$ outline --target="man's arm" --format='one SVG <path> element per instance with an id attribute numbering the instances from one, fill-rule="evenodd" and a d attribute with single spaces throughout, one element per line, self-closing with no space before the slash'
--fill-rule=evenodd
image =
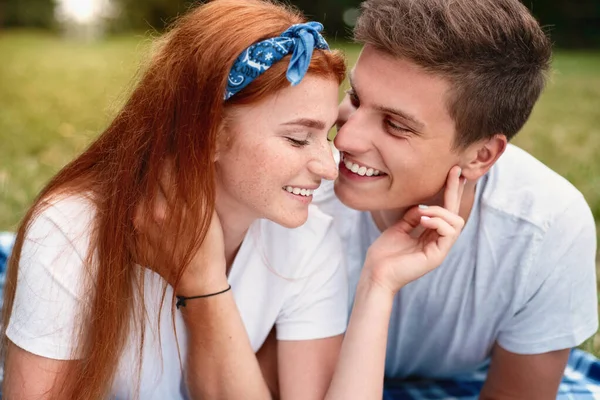
<path id="1" fill-rule="evenodd" d="M 556 395 L 568 360 L 570 349 L 566 349 L 532 355 L 522 355 L 509 352 L 496 343 L 492 352 L 492 360 L 487 379 L 480 395 L 480 399 L 485 400 L 505 399 L 524 400 L 556 400 Z"/>
<path id="2" fill-rule="evenodd" d="M 539 250 L 537 261 L 528 273 L 527 286 L 522 296 L 527 300 L 501 329 L 492 353 L 492 361 L 488 377 L 482 392 L 482 399 L 555 399 L 569 354 L 569 349 L 580 344 L 597 330 L 597 294 L 595 266 L 596 243 L 595 224 L 590 210 L 582 196 L 577 196 L 565 210 L 557 215 L 548 229 Z"/>

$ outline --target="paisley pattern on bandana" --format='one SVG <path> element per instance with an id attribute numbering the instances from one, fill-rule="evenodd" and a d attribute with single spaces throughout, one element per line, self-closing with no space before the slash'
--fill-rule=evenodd
<path id="1" fill-rule="evenodd" d="M 267 39 L 249 46 L 236 60 L 228 76 L 228 83 L 224 99 L 227 100 L 243 89 L 255 79 L 288 54 L 292 54 L 286 75 L 291 84 L 296 85 L 303 79 L 308 69 L 314 48 L 328 50 L 329 46 L 320 33 L 323 28 L 322 24 L 315 22 L 309 22 L 302 24 L 297 24 L 290 27 L 278 37 Z"/>

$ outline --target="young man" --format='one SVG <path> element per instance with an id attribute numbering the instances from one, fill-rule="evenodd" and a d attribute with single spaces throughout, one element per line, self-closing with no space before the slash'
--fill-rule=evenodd
<path id="1" fill-rule="evenodd" d="M 357 23 L 354 38 L 365 46 L 350 76 L 351 87 L 341 106 L 335 145 L 341 156 L 339 179 L 315 196 L 316 203 L 333 215 L 346 245 L 351 286 L 356 284 L 368 248 L 382 232 L 398 221 L 409 207 L 419 204 L 441 204 L 440 194 L 451 166 L 459 165 L 467 182 L 459 213 L 467 221 L 464 230 L 443 264 L 431 273 L 401 289 L 396 296 L 389 331 L 386 362 L 386 377 L 447 377 L 474 370 L 491 358 L 490 368 L 481 398 L 554 399 L 571 349 L 595 333 L 598 327 L 595 264 L 596 237 L 593 217 L 583 195 L 568 182 L 526 152 L 506 143 L 522 128 L 542 90 L 551 57 L 551 44 L 536 21 L 518 0 L 366 0 Z"/>

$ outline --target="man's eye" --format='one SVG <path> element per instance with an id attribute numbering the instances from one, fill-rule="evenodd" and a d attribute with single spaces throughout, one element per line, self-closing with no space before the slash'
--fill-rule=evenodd
<path id="1" fill-rule="evenodd" d="M 286 137 L 286 138 L 293 146 L 298 147 L 303 147 L 309 144 L 309 141 L 307 140 L 298 140 L 290 137 Z"/>
<path id="2" fill-rule="evenodd" d="M 391 133 L 399 133 L 406 134 L 411 132 L 410 130 L 401 125 L 398 125 L 393 122 L 389 119 L 385 119 L 385 123 L 393 132 Z"/>
<path id="3" fill-rule="evenodd" d="M 346 90 L 346 93 L 349 97 L 351 103 L 353 107 L 357 108 L 360 106 L 360 102 L 358 97 L 354 91 L 353 89 L 350 89 Z"/>

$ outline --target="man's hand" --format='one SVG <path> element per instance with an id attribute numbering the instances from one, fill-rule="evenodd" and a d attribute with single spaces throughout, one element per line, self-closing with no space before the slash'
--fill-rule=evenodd
<path id="1" fill-rule="evenodd" d="M 460 177 L 460 167 L 453 167 L 449 173 L 444 193 L 444 206 L 416 207 L 409 209 L 401 220 L 386 230 L 371 246 L 368 251 L 363 272 L 368 280 L 375 284 L 388 289 L 395 294 L 401 287 L 431 271 L 441 264 L 459 235 L 464 225 L 464 221 L 458 214 L 464 187 L 465 179 Z"/>

